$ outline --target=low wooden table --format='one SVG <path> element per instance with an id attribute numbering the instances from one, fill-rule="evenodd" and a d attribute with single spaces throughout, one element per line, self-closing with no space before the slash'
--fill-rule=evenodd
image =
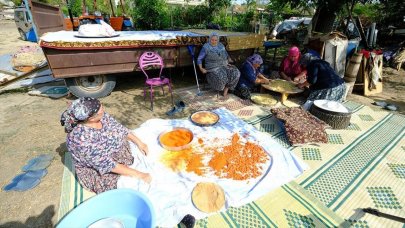
<path id="1" fill-rule="evenodd" d="M 287 99 L 290 93 L 291 94 L 295 94 L 303 92 L 304 90 L 297 87 L 296 87 L 294 83 L 286 81 L 286 80 L 277 79 L 272 81 L 268 84 L 262 84 L 261 86 L 261 90 L 262 94 L 265 90 L 268 90 L 280 93 L 281 95 L 281 103 L 284 104 L 284 103 Z M 290 83 L 291 85 L 287 86 L 290 87 L 292 88 L 283 87 L 282 85 L 286 83 Z"/>

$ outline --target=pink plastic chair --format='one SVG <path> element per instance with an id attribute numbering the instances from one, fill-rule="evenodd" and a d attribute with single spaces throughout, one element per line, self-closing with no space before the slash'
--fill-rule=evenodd
<path id="1" fill-rule="evenodd" d="M 164 90 L 163 86 L 167 85 L 169 89 L 169 91 L 171 95 L 172 105 L 173 103 L 173 98 L 170 80 L 169 79 L 162 76 L 162 71 L 164 66 L 162 57 L 156 53 L 154 52 L 144 52 L 140 57 L 139 61 L 139 65 L 143 73 L 145 74 L 146 78 L 144 89 L 144 99 L 146 102 L 146 88 L 149 87 L 150 91 L 151 110 L 153 111 L 153 87 L 154 87 L 158 86 L 162 88 L 163 94 L 164 96 Z M 160 67 L 159 74 L 157 77 L 150 77 L 146 71 L 148 67 Z"/>

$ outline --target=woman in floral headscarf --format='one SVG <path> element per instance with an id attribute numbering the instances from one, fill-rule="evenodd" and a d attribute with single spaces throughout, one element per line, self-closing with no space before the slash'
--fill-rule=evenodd
<path id="1" fill-rule="evenodd" d="M 280 77 L 285 80 L 290 81 L 298 82 L 303 83 L 306 79 L 306 71 L 305 69 L 299 62 L 301 54 L 298 48 L 299 47 L 294 46 L 289 49 L 289 51 L 288 56 L 285 57 L 281 63 L 279 73 Z"/>
<path id="2" fill-rule="evenodd" d="M 251 92 L 253 92 L 257 89 L 257 85 L 270 83 L 269 82 L 269 78 L 268 80 L 263 74 L 261 74 L 258 70 L 263 61 L 260 55 L 256 54 L 255 54 L 251 56 L 247 58 L 247 59 L 243 64 L 241 70 L 241 76 L 239 80 L 238 84 L 234 93 L 243 99 L 250 99 L 251 95 Z"/>
<path id="3" fill-rule="evenodd" d="M 240 73 L 236 66 L 228 64 L 232 61 L 231 60 L 223 44 L 219 42 L 219 37 L 217 33 L 212 33 L 209 38 L 209 42 L 203 45 L 201 50 L 197 59 L 197 63 L 201 72 L 204 74 L 207 74 L 207 80 L 211 87 L 212 88 L 218 91 L 223 91 L 224 99 L 227 99 L 228 91 L 230 90 L 234 90 L 238 82 L 240 75 Z M 203 60 L 205 60 L 205 67 L 203 67 Z"/>
<path id="4" fill-rule="evenodd" d="M 66 142 L 68 150 L 72 156 L 76 174 L 81 185 L 88 190 L 98 193 L 117 188 L 117 182 L 121 175 L 137 178 L 149 184 L 152 178 L 148 173 L 144 173 L 128 167 L 134 163 L 134 158 L 131 153 L 129 143 L 131 140 L 146 156 L 148 153 L 148 146 L 126 128 L 105 112 L 99 100 L 92 98 L 79 98 L 71 103 L 67 110 L 62 113 L 61 119 L 61 123 L 65 128 L 65 132 L 68 133 Z"/>

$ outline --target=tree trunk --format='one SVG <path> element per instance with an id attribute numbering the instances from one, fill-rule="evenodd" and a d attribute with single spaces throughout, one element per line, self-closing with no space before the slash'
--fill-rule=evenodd
<path id="1" fill-rule="evenodd" d="M 332 31 L 333 29 L 333 24 L 336 18 L 336 16 L 335 12 L 329 10 L 325 7 L 323 7 L 319 9 L 318 8 L 319 12 L 318 17 L 316 23 L 314 30 L 314 31 L 324 33 L 328 33 Z"/>
<path id="2" fill-rule="evenodd" d="M 324 33 L 328 33 L 332 31 L 333 29 L 333 25 L 336 18 L 336 14 L 341 10 L 344 5 L 344 1 L 334 0 L 330 0 L 327 5 L 319 6 L 317 10 L 318 14 L 318 19 L 317 17 L 316 25 L 313 30 L 314 31 Z"/>

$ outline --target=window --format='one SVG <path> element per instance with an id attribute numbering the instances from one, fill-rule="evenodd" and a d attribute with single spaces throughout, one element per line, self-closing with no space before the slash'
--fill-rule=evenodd
<path id="1" fill-rule="evenodd" d="M 24 14 L 24 12 L 20 11 L 15 11 L 15 17 L 17 20 L 18 21 L 25 21 Z"/>
<path id="2" fill-rule="evenodd" d="M 27 21 L 31 21 L 30 17 L 29 16 L 28 12 L 25 12 L 26 17 Z"/>

